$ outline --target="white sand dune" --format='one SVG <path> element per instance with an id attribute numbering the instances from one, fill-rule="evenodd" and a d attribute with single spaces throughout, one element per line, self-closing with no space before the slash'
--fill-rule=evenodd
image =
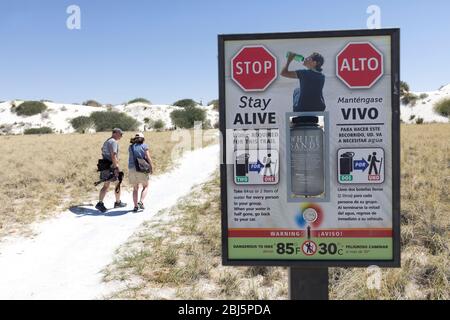
<path id="1" fill-rule="evenodd" d="M 406 123 L 415 123 L 417 118 L 422 118 L 425 123 L 432 122 L 436 122 L 449 123 L 449 117 L 444 117 L 438 114 L 434 111 L 434 107 L 435 103 L 444 98 L 450 99 L 450 84 L 440 88 L 439 90 L 427 92 L 412 92 L 418 96 L 421 94 L 426 94 L 429 96 L 423 99 L 418 100 L 414 106 L 410 105 L 401 105 L 401 119 Z"/>
<path id="2" fill-rule="evenodd" d="M 111 290 L 102 281 L 101 270 L 111 262 L 115 250 L 130 237 L 139 225 L 153 218 L 158 211 L 175 205 L 179 198 L 188 194 L 193 186 L 207 181 L 218 167 L 219 159 L 219 145 L 214 145 L 184 154 L 172 171 L 151 179 L 149 195 L 145 202 L 146 211 L 138 213 L 131 212 L 133 206 L 131 195 L 125 192 L 121 198 L 129 204 L 127 208 L 112 210 L 103 215 L 91 206 L 77 207 L 62 213 L 57 217 L 35 225 L 34 229 L 37 234 L 34 238 L 6 238 L 0 245 L 0 299 L 100 299 Z M 114 203 L 112 190 L 105 201 L 107 207 Z"/>
<path id="3" fill-rule="evenodd" d="M 79 116 L 88 116 L 95 111 L 105 111 L 109 108 L 105 106 L 99 107 L 93 107 L 81 105 L 48 102 L 44 102 L 47 106 L 47 110 L 41 114 L 27 117 L 20 116 L 10 110 L 13 105 L 18 106 L 24 101 L 15 100 L 17 101 L 7 101 L 0 104 L 0 134 L 4 133 L 8 130 L 8 134 L 22 134 L 24 130 L 31 128 L 48 127 L 52 128 L 57 133 L 70 133 L 74 132 L 69 120 Z M 144 119 L 148 118 L 152 120 L 163 120 L 167 129 L 173 127 L 170 115 L 171 111 L 183 109 L 181 107 L 166 105 L 152 105 L 138 102 L 132 104 L 111 106 L 110 110 L 124 112 L 141 122 L 140 130 L 144 132 Z M 213 126 L 218 120 L 218 113 L 212 106 L 198 106 L 206 111 L 207 118 Z"/>

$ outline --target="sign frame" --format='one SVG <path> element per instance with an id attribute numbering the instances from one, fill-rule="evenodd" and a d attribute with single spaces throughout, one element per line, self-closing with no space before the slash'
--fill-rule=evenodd
<path id="1" fill-rule="evenodd" d="M 299 267 L 367 267 L 373 265 L 384 267 L 397 268 L 401 266 L 400 227 L 400 28 L 389 28 L 387 29 L 366 29 L 300 32 L 232 34 L 222 34 L 218 35 L 219 120 L 219 126 L 221 137 L 221 158 L 220 169 L 222 240 L 222 264 L 226 266 L 276 266 Z M 225 91 L 225 42 L 229 41 L 252 40 L 266 40 L 312 38 L 355 37 L 362 37 L 364 36 L 389 36 L 391 41 L 391 109 L 392 123 L 391 127 L 392 133 L 391 141 L 392 149 L 392 225 L 393 255 L 391 260 L 318 260 L 257 260 L 246 260 L 230 259 L 228 255 L 228 233 L 227 182 L 226 146 Z"/>

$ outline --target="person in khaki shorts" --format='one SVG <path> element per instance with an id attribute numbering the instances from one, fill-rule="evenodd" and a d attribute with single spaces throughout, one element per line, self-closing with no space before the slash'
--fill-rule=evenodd
<path id="1" fill-rule="evenodd" d="M 111 169 L 103 170 L 100 174 L 100 181 L 104 181 L 104 185 L 100 191 L 99 197 L 99 201 L 96 205 L 95 208 L 104 213 L 108 210 L 105 206 L 103 202 L 111 182 L 116 182 L 116 189 L 118 184 L 120 186 L 118 179 L 120 173 L 119 162 L 119 141 L 123 135 L 123 131 L 119 128 L 115 128 L 112 132 L 112 136 L 107 140 L 104 143 L 101 149 L 102 155 L 103 160 L 109 161 L 111 165 Z M 125 203 L 120 200 L 121 196 L 120 189 L 118 189 L 119 191 L 115 193 L 116 202 L 114 204 L 114 208 L 122 208 L 126 207 L 126 203 Z M 108 179 L 112 169 L 113 173 L 112 179 Z"/>
<path id="2" fill-rule="evenodd" d="M 133 186 L 133 190 L 134 212 L 145 209 L 144 205 L 143 203 L 147 194 L 149 183 L 149 173 L 139 172 L 136 169 L 136 158 L 144 159 L 153 167 L 152 160 L 150 156 L 148 145 L 144 143 L 145 139 L 144 135 L 141 133 L 136 133 L 135 137 L 133 137 L 130 141 L 131 144 L 129 148 L 129 160 L 128 164 L 129 172 L 129 183 Z M 140 200 L 139 197 L 139 188 L 141 184 L 143 188 L 140 194 Z"/>

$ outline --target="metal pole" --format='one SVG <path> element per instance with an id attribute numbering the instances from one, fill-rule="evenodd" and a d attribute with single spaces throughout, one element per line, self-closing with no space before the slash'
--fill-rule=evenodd
<path id="1" fill-rule="evenodd" d="M 312 268 L 290 267 L 289 270 L 289 300 L 328 300 L 328 285 L 329 281 L 328 274 L 328 268 Z"/>

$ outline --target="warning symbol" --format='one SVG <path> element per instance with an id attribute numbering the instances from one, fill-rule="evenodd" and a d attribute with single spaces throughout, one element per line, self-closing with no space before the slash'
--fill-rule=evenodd
<path id="1" fill-rule="evenodd" d="M 317 246 L 315 242 L 308 240 L 309 241 L 305 241 L 302 246 L 302 250 L 305 255 L 311 256 L 315 254 L 317 250 Z"/>

